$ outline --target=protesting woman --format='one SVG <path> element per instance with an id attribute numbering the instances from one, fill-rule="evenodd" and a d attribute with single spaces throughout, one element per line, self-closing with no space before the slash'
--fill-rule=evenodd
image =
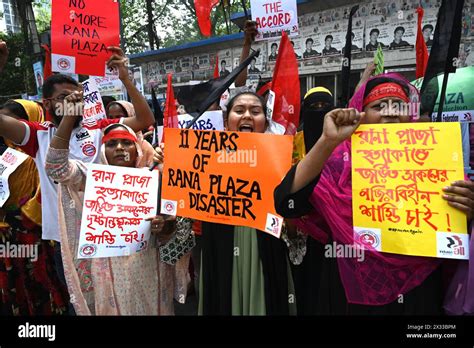
<path id="1" fill-rule="evenodd" d="M 199 313 L 205 315 L 283 315 L 296 314 L 296 302 L 294 298 L 293 282 L 289 268 L 286 245 L 283 241 L 261 231 L 246 227 L 203 222 L 201 242 L 202 250 L 200 287 L 199 296 Z M 234 132 L 247 132 L 264 133 L 268 125 L 265 115 L 265 104 L 262 98 L 252 92 L 244 92 L 237 95 L 228 102 L 225 120 L 226 130 Z"/>
<path id="2" fill-rule="evenodd" d="M 54 266 L 54 248 L 52 244 L 41 239 L 42 224 L 41 213 L 41 198 L 38 173 L 33 158 L 29 157 L 12 173 L 8 179 L 9 196 L 0 210 L 1 217 L 0 228 L 0 239 L 4 244 L 18 247 L 26 245 L 33 247 L 34 255 L 19 255 L 12 257 L 4 256 L 0 257 L 0 313 L 4 315 L 42 315 L 61 314 L 66 312 L 67 292 L 58 279 Z M 0 113 L 18 119 L 23 119 L 34 122 L 44 122 L 42 106 L 34 102 L 19 99 L 9 101 L 0 109 Z M 12 142 L 2 139 L 0 147 L 1 154 L 9 148 L 22 152 Z M 2 187 L 3 193 L 6 188 Z"/>
<path id="3" fill-rule="evenodd" d="M 164 231 L 164 220 L 158 217 L 152 221 L 151 231 L 158 236 L 152 235 L 148 248 L 142 252 L 128 256 L 107 258 L 81 259 L 76 258 L 87 168 L 84 163 L 69 159 L 69 139 L 77 117 L 69 116 L 63 118 L 49 149 L 46 162 L 47 171 L 51 178 L 59 183 L 60 207 L 60 234 L 64 269 L 71 300 L 78 315 L 152 315 L 173 313 L 172 304 L 173 293 L 172 282 L 161 274 L 158 251 L 155 247 L 155 237 L 158 243 L 165 243 L 168 237 Z M 149 169 L 145 166 L 150 162 L 150 158 L 145 158 L 142 151 L 142 142 L 138 140 L 136 135 L 129 127 L 119 124 L 114 124 L 107 127 L 104 131 L 103 145 L 101 149 L 101 164 Z"/>
<path id="4" fill-rule="evenodd" d="M 72 303 L 78 315 L 94 314 L 99 315 L 173 315 L 173 268 L 159 261 L 159 255 L 154 243 L 163 245 L 169 237 L 168 227 L 160 216 L 151 222 L 152 236 L 147 249 L 134 255 L 119 257 L 86 259 L 77 259 L 76 255 L 87 171 L 86 165 L 81 161 L 69 159 L 69 141 L 75 124 L 82 116 L 71 115 L 63 117 L 57 131 L 50 144 L 46 161 L 46 169 L 49 176 L 60 184 L 58 191 L 60 199 L 59 212 L 61 251 L 65 276 Z M 101 164 L 140 168 L 150 166 L 154 160 L 160 161 L 160 156 L 155 154 L 150 145 L 138 137 L 133 130 L 124 124 L 112 124 L 105 128 L 100 151 Z M 123 56 L 115 53 L 108 62 L 109 66 L 116 66 L 121 77 L 128 75 Z M 152 115 L 143 96 L 133 92 L 132 101 L 138 111 Z M 76 91 L 65 98 L 66 103 L 76 104 L 82 102 L 82 92 Z M 144 151 L 144 147 L 148 147 L 152 151 Z M 81 108 L 71 108 L 79 112 Z"/>
<path id="5" fill-rule="evenodd" d="M 292 238 L 293 244 L 301 246 L 295 250 L 298 257 L 291 265 L 295 288 L 297 303 L 298 315 L 313 315 L 318 313 L 318 297 L 320 285 L 320 278 L 313 276 L 320 273 L 324 255 L 324 245 L 301 231 L 295 226 L 291 219 L 287 219 L 286 224 L 288 229 L 288 233 Z M 323 130 L 324 116 L 334 108 L 334 98 L 331 92 L 324 87 L 318 86 L 309 90 L 304 97 L 301 109 L 301 120 L 300 127 L 301 131 L 296 134 L 294 140 L 293 162 L 295 163 L 302 158 L 310 151 L 321 135 Z"/>
<path id="6" fill-rule="evenodd" d="M 351 100 L 350 109 L 336 109 L 326 114 L 322 134 L 320 138 L 302 161 L 292 168 L 275 192 L 276 211 L 286 217 L 292 218 L 303 217 L 295 221 L 299 228 L 323 244 L 335 242 L 343 245 L 354 244 L 352 220 L 351 149 L 350 137 L 360 124 L 395 123 L 409 122 L 418 118 L 416 114 L 402 115 L 391 109 L 389 113 L 382 112 L 382 103 L 406 103 L 418 101 L 418 91 L 401 76 L 397 74 L 385 74 L 370 79 L 359 88 Z M 440 314 L 442 306 L 442 287 L 440 265 L 441 259 L 391 254 L 366 249 L 363 262 L 357 258 L 323 258 L 320 273 L 313 276 L 320 278 L 320 288 L 318 296 L 319 314 Z M 474 203 L 470 182 L 460 180 L 443 190 L 454 195 L 443 195 L 450 205 L 466 213 L 468 219 L 472 218 Z"/>

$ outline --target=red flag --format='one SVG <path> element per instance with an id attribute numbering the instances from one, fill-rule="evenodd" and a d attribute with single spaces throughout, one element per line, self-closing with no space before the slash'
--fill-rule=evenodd
<path id="1" fill-rule="evenodd" d="M 214 72 L 213 76 L 214 78 L 218 78 L 219 76 L 219 59 L 217 54 L 216 53 L 216 58 Z"/>
<path id="2" fill-rule="evenodd" d="M 164 128 L 178 128 L 179 126 L 178 121 L 178 117 L 176 105 L 176 101 L 174 96 L 174 92 L 172 84 L 172 75 L 168 74 L 167 88 L 166 95 L 166 99 L 164 111 Z M 164 140 L 164 133 L 163 135 L 163 142 Z"/>
<path id="3" fill-rule="evenodd" d="M 205 36 L 211 36 L 211 23 L 210 16 L 212 8 L 216 6 L 219 2 L 219 0 L 194 0 L 195 9 L 198 22 L 201 32 Z"/>
<path id="4" fill-rule="evenodd" d="M 45 51 L 45 61 L 43 71 L 43 80 L 46 80 L 48 77 L 52 75 L 51 62 L 51 52 L 49 46 L 45 44 L 42 44 L 41 46 Z"/>
<path id="5" fill-rule="evenodd" d="M 297 59 L 292 45 L 287 35 L 283 30 L 278 55 L 273 75 L 271 89 L 275 94 L 275 101 L 273 109 L 273 121 L 282 125 L 285 129 L 285 134 L 295 135 L 299 124 L 300 110 L 300 84 Z"/>
<path id="6" fill-rule="evenodd" d="M 422 32 L 422 22 L 424 11 L 422 7 L 417 7 L 418 19 L 417 33 L 416 44 L 416 77 L 417 79 L 424 76 L 426 69 L 428 61 L 429 55 L 427 47 Z"/>

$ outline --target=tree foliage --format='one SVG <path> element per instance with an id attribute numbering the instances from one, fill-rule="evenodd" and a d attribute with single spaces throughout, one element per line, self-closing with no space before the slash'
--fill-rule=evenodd
<path id="1" fill-rule="evenodd" d="M 155 48 L 164 48 L 204 39 L 199 30 L 194 5 L 194 0 L 120 0 L 120 5 L 125 49 L 128 54 L 146 51 L 150 49 L 150 43 L 148 29 L 147 2 L 151 2 L 153 24 L 154 44 Z M 46 31 L 50 28 L 51 16 L 51 0 L 34 0 L 33 4 L 35 12 L 35 18 L 39 33 Z M 228 34 L 225 22 L 222 4 L 213 9 L 211 16 L 213 36 L 219 36 Z M 239 28 L 230 21 L 229 16 L 238 12 L 243 12 L 242 0 L 223 0 L 227 13 L 227 18 L 230 24 L 229 30 L 231 34 L 238 32 Z M 246 0 L 247 8 L 250 8 L 250 0 Z"/>
<path id="2" fill-rule="evenodd" d="M 38 33 L 40 34 L 50 29 L 51 25 L 51 0 L 35 0 L 33 3 L 33 7 Z"/>
<path id="3" fill-rule="evenodd" d="M 0 39 L 7 42 L 9 50 L 9 58 L 5 67 L 0 77 L 0 104 L 3 104 L 7 100 L 13 98 L 17 98 L 21 96 L 21 94 L 27 93 L 30 95 L 36 95 L 36 86 L 34 80 L 31 57 L 25 54 L 25 48 L 23 34 L 8 34 L 8 35 L 0 33 Z"/>
<path id="4" fill-rule="evenodd" d="M 201 34 L 198 26 L 194 4 L 194 0 L 152 0 L 153 4 L 153 12 L 154 26 L 157 35 L 160 39 L 158 48 L 164 48 L 187 43 L 201 40 L 205 38 Z M 121 2 L 122 17 L 127 53 L 133 53 L 142 52 L 148 49 L 147 20 L 145 0 L 130 0 Z M 223 7 L 219 5 L 211 12 L 211 19 L 213 31 L 213 36 L 219 36 L 228 34 L 223 11 Z M 238 12 L 244 12 L 241 0 L 228 1 L 224 1 L 229 25 L 229 33 L 234 33 L 239 32 L 239 28 L 231 22 L 229 16 Z M 247 8 L 250 8 L 250 1 L 246 0 Z"/>

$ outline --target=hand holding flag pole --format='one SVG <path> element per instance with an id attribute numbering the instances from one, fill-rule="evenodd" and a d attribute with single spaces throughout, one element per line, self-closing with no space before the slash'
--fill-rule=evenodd
<path id="1" fill-rule="evenodd" d="M 197 114 L 195 114 L 193 119 L 186 128 L 188 129 L 192 128 L 192 127 L 203 113 L 208 110 L 209 107 L 220 98 L 220 97 L 230 86 L 241 72 L 250 64 L 254 57 L 258 57 L 261 51 L 259 50 L 253 52 L 236 68 L 227 76 L 221 81 L 221 85 L 210 93 L 210 94 L 200 105 L 197 110 L 196 109 Z"/>

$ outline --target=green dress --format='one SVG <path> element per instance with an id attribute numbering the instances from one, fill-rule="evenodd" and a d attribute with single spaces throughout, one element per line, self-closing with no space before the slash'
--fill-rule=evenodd
<path id="1" fill-rule="evenodd" d="M 234 229 L 234 238 L 232 280 L 232 315 L 266 315 L 266 309 L 263 268 L 259 255 L 257 237 L 257 233 L 264 233 L 248 227 L 236 226 Z M 288 259 L 287 259 L 289 299 L 289 311 L 290 315 L 296 315 L 296 304 L 294 288 L 291 272 Z M 202 316 L 202 305 L 203 301 L 202 296 L 203 293 L 202 270 L 200 273 L 199 307 L 198 312 Z M 203 263 L 201 262 L 202 267 L 204 267 Z"/>

